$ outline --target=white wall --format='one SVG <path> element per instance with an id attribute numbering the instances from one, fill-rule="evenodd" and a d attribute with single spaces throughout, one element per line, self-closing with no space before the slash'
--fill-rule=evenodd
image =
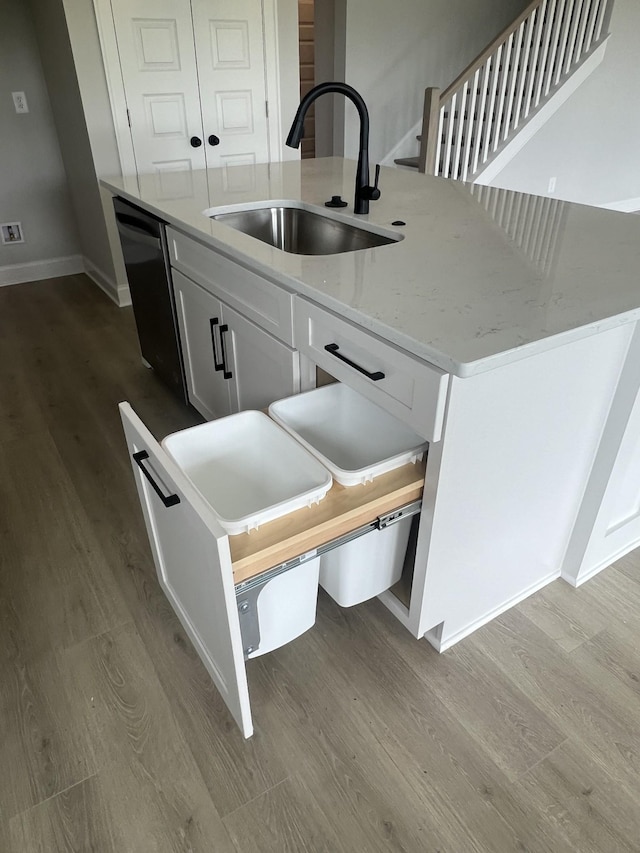
<path id="1" fill-rule="evenodd" d="M 380 161 L 421 118 L 425 87 L 430 86 L 447 87 L 456 77 L 528 4 L 525 0 L 378 0 L 346 0 L 345 80 L 362 94 L 369 109 L 371 124 L 370 153 L 372 162 Z M 357 157 L 359 127 L 354 107 L 349 103 L 345 112 L 345 157 Z"/>
<path id="2" fill-rule="evenodd" d="M 0 0 L 0 14 L 2 21 L 0 28 L 0 154 L 0 222 L 22 221 L 26 243 L 0 247 L 0 283 L 14 281 L 13 272 L 2 267 L 26 264 L 37 265 L 26 270 L 26 279 L 41 277 L 47 273 L 47 267 L 38 263 L 61 257 L 78 255 L 80 248 L 76 226 L 70 204 L 66 178 L 37 46 L 33 24 L 27 7 L 23 4 Z M 11 96 L 12 91 L 25 91 L 30 112 L 26 114 L 16 114 Z"/>
<path id="3" fill-rule="evenodd" d="M 119 172 L 118 161 L 114 159 L 115 145 L 111 116 L 105 96 L 106 90 L 95 21 L 91 0 L 31 0 L 40 50 L 59 140 L 67 175 L 70 194 L 77 221 L 81 248 L 91 275 L 117 300 L 118 285 L 123 283 L 124 269 L 112 249 L 113 234 L 108 231 L 98 179 L 100 171 L 115 173 Z M 74 50 L 71 44 L 70 35 L 74 41 Z M 65 11 L 68 7 L 68 23 Z"/>
<path id="4" fill-rule="evenodd" d="M 549 178 L 557 177 L 555 195 L 561 198 L 593 205 L 615 204 L 631 200 L 630 209 L 640 209 L 640 65 L 638 61 L 640 46 L 640 0 L 615 0 L 611 22 L 611 33 L 603 62 L 567 102 L 501 172 L 492 184 L 538 195 L 548 195 Z"/>

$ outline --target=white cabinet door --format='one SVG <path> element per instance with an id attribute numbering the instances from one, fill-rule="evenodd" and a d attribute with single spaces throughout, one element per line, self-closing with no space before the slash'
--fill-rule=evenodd
<path id="1" fill-rule="evenodd" d="M 231 407 L 234 412 L 250 409 L 263 409 L 274 401 L 300 392 L 299 358 L 298 353 L 276 339 L 234 310 L 223 304 L 224 328 L 229 330 L 223 333 L 227 360 L 231 373 Z"/>
<path id="2" fill-rule="evenodd" d="M 230 377 L 223 358 L 221 330 L 223 324 L 222 303 L 216 298 L 174 269 L 172 275 L 189 401 L 206 419 L 211 420 L 231 413 Z"/>
<path id="3" fill-rule="evenodd" d="M 251 737 L 253 730 L 248 689 L 228 538 L 206 504 L 136 415 L 128 403 L 121 403 L 119 407 L 139 496 L 160 584 L 222 697 L 245 737 Z"/>
<path id="4" fill-rule="evenodd" d="M 269 139 L 266 108 L 266 90 L 262 0 L 192 0 L 193 21 L 206 149 L 207 167 L 249 165 L 269 161 Z"/>
<path id="5" fill-rule="evenodd" d="M 156 189 L 161 197 L 187 197 L 193 193 L 190 171 L 208 166 L 243 165 L 269 161 L 269 132 L 266 102 L 265 50 L 262 0 L 110 0 L 134 153 L 138 174 L 155 174 L 158 185 Z"/>
<path id="6" fill-rule="evenodd" d="M 203 143 L 203 130 L 190 3 L 173 0 L 112 0 L 112 9 L 136 162 L 138 173 L 156 173 L 159 191 L 167 197 L 189 194 L 191 170 L 205 168 L 205 145 L 193 148 L 190 141 L 195 136 Z"/>

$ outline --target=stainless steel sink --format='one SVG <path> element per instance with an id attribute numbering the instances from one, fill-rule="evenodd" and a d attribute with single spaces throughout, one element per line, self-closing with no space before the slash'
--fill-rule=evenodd
<path id="1" fill-rule="evenodd" d="M 315 255 L 338 254 L 391 244 L 402 239 L 402 235 L 390 237 L 331 218 L 304 208 L 291 206 L 275 206 L 211 214 L 211 218 L 286 252 L 303 255 Z"/>

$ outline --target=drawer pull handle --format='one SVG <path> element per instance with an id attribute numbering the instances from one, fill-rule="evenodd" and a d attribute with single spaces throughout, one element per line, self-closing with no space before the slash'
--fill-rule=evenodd
<path id="1" fill-rule="evenodd" d="M 172 494 L 165 496 L 158 485 L 152 477 L 149 471 L 143 466 L 142 462 L 150 457 L 146 450 L 142 450 L 137 452 L 133 453 L 133 458 L 136 463 L 154 490 L 161 500 L 165 507 L 171 507 L 180 503 L 180 497 L 176 494 Z"/>
<path id="2" fill-rule="evenodd" d="M 335 343 L 324 345 L 324 349 L 332 355 L 364 375 L 369 379 L 373 381 L 379 381 L 385 378 L 385 374 L 381 371 L 371 372 L 354 362 L 339 352 L 339 346 Z"/>
<path id="3" fill-rule="evenodd" d="M 225 369 L 224 361 L 218 362 L 217 350 L 215 340 L 215 327 L 219 324 L 219 320 L 216 316 L 216 318 L 210 318 L 210 324 L 211 338 L 213 353 L 213 357 L 214 367 L 216 371 Z"/>
<path id="4" fill-rule="evenodd" d="M 228 369 L 227 362 L 227 355 L 225 341 L 225 334 L 229 329 L 228 324 L 224 324 L 220 326 L 220 338 L 222 354 L 222 368 L 224 372 L 223 375 L 225 379 L 232 379 L 232 372 Z"/>

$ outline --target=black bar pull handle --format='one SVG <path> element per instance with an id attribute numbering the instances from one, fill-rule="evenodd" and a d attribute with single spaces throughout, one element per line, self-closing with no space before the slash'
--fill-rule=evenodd
<path id="1" fill-rule="evenodd" d="M 339 352 L 339 345 L 335 343 L 324 345 L 324 349 L 332 355 L 364 375 L 369 379 L 373 381 L 379 381 L 385 378 L 385 374 L 381 371 L 371 372 L 354 362 Z"/>
<path id="2" fill-rule="evenodd" d="M 180 503 L 180 497 L 176 494 L 164 495 L 158 485 L 153 478 L 148 470 L 142 465 L 143 461 L 149 458 L 149 454 L 145 449 L 137 452 L 133 453 L 133 458 L 136 463 L 154 490 L 161 500 L 164 506 L 168 508 L 176 505 Z"/>
<path id="3" fill-rule="evenodd" d="M 224 370 L 225 368 L 224 360 L 219 362 L 218 359 L 217 350 L 215 340 L 215 329 L 219 324 L 219 318 L 210 318 L 210 325 L 213 354 L 214 367 L 216 371 Z M 221 344 L 222 342 L 222 336 L 221 338 Z"/>
<path id="4" fill-rule="evenodd" d="M 222 353 L 222 367 L 224 371 L 223 375 L 225 379 L 232 379 L 232 372 L 228 369 L 227 362 L 227 355 L 224 335 L 229 329 L 228 324 L 224 324 L 220 326 L 220 338 Z"/>

